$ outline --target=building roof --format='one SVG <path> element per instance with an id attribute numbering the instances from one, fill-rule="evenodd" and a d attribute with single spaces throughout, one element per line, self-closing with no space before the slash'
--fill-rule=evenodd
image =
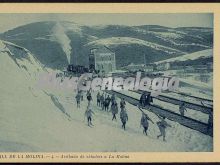
<path id="1" fill-rule="evenodd" d="M 97 50 L 95 51 L 98 53 L 114 53 L 111 49 L 106 46 L 99 46 L 94 48 L 92 48 Z M 92 49 L 91 49 L 91 50 L 92 50 Z"/>

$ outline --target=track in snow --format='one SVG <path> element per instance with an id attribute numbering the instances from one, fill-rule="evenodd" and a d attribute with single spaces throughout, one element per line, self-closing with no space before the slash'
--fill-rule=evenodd
<path id="1" fill-rule="evenodd" d="M 147 107 L 142 107 L 142 108 L 152 112 L 156 114 L 157 115 L 164 116 L 168 119 L 179 123 L 184 126 L 185 126 L 194 130 L 196 130 L 204 134 L 211 136 L 213 136 L 213 128 L 208 129 L 208 124 L 191 118 L 185 116 L 181 116 L 181 115 L 171 111 L 167 109 L 165 109 L 159 106 L 155 105 L 150 105 L 150 106 L 146 108 Z M 113 94 L 120 98 L 124 98 L 126 101 L 135 106 L 139 105 L 139 100 L 130 96 L 126 95 L 116 91 L 106 91 L 106 93 Z"/>

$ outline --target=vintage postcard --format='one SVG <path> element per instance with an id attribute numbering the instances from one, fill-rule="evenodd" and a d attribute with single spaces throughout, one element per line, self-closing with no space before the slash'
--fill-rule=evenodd
<path id="1" fill-rule="evenodd" d="M 94 4 L 19 4 L 0 4 L 0 110 L 0 162 L 26 161 L 31 162 L 58 162 L 135 162 L 210 161 L 218 161 L 217 156 L 219 152 L 218 132 L 219 128 L 218 101 L 218 76 L 220 29 L 220 4 Z"/>

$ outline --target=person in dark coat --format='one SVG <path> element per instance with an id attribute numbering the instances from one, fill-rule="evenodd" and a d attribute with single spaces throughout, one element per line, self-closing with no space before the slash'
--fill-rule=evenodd
<path id="1" fill-rule="evenodd" d="M 108 95 L 104 102 L 104 110 L 107 111 L 108 111 L 111 100 L 110 96 Z"/>
<path id="2" fill-rule="evenodd" d="M 122 123 L 122 127 L 125 131 L 126 127 L 125 129 L 126 123 L 128 120 L 128 116 L 126 110 L 127 109 L 122 108 L 120 114 L 120 118 Z"/>
<path id="3" fill-rule="evenodd" d="M 149 105 L 153 102 L 153 97 L 152 99 L 151 93 L 148 93 L 148 94 L 145 92 L 141 95 L 140 100 L 139 102 L 141 106 L 145 107 Z"/>
<path id="4" fill-rule="evenodd" d="M 154 125 L 154 123 L 148 116 L 148 115 L 142 112 L 141 122 L 140 123 L 143 127 L 144 128 L 143 133 L 145 133 L 147 136 L 147 132 L 149 125 L 148 120 L 152 122 Z"/>
<path id="5" fill-rule="evenodd" d="M 77 95 L 75 97 L 77 104 L 77 108 L 80 108 L 80 102 L 81 98 L 80 93 L 77 93 Z"/>
<path id="6" fill-rule="evenodd" d="M 81 89 L 79 92 L 81 97 L 81 101 L 83 101 L 83 91 Z"/>
<path id="7" fill-rule="evenodd" d="M 111 111 L 113 116 L 112 121 L 115 119 L 116 121 L 117 119 L 116 120 L 116 115 L 118 112 L 118 106 L 116 101 L 114 101 L 111 106 Z"/>
<path id="8" fill-rule="evenodd" d="M 207 133 L 212 127 L 213 129 L 213 112 L 211 111 L 209 113 L 209 117 L 208 122 Z"/>
<path id="9" fill-rule="evenodd" d="M 103 93 L 100 98 L 100 102 L 102 110 L 104 110 L 104 104 L 105 100 L 104 93 Z"/>
<path id="10" fill-rule="evenodd" d="M 97 97 L 97 106 L 99 106 L 100 108 L 101 104 L 100 102 L 101 102 L 100 98 L 101 100 L 101 96 L 99 91 L 96 97 Z"/>
<path id="11" fill-rule="evenodd" d="M 92 98 L 91 92 L 89 90 L 87 93 L 87 99 L 89 103 L 91 102 Z"/>
<path id="12" fill-rule="evenodd" d="M 148 93 L 145 103 L 145 107 L 146 106 L 150 105 L 153 101 L 153 99 L 151 95 L 151 93 Z"/>
<path id="13" fill-rule="evenodd" d="M 183 103 L 182 101 L 179 106 L 179 111 L 182 116 L 184 116 L 185 112 L 186 110 L 187 112 L 185 105 L 184 101 Z"/>
<path id="14" fill-rule="evenodd" d="M 172 126 L 168 124 L 165 120 L 167 118 L 163 117 L 157 116 L 162 120 L 158 122 L 157 121 L 157 125 L 160 131 L 160 135 L 157 136 L 157 138 L 161 137 L 162 136 L 163 137 L 163 141 L 165 141 L 166 135 L 166 131 L 165 131 L 167 127 L 171 127 Z"/>
<path id="15" fill-rule="evenodd" d="M 208 113 L 209 117 L 208 120 L 207 133 L 208 133 L 210 129 L 213 129 L 213 111 L 209 111 Z M 201 103 L 203 106 L 208 106 L 204 104 L 202 100 Z M 210 105 L 209 104 L 209 106 L 210 106 Z"/>
<path id="16" fill-rule="evenodd" d="M 139 101 L 140 105 L 144 107 L 145 105 L 145 101 L 146 103 L 147 96 L 146 92 L 143 92 L 141 96 Z"/>
<path id="17" fill-rule="evenodd" d="M 120 107 L 121 109 L 125 109 L 125 107 L 126 103 L 124 98 L 122 98 L 122 100 L 120 102 Z"/>
<path id="18" fill-rule="evenodd" d="M 91 125 L 93 126 L 92 121 L 91 123 L 92 119 L 92 116 L 94 113 L 90 107 L 88 106 L 87 110 L 85 111 L 85 115 L 87 118 L 88 126 L 92 126 Z"/>
<path id="19" fill-rule="evenodd" d="M 114 93 L 111 97 L 111 103 L 113 104 L 116 99 L 115 96 L 115 95 Z"/>

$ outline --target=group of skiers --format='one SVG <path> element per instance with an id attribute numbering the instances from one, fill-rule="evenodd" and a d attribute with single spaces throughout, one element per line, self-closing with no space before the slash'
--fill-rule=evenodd
<path id="1" fill-rule="evenodd" d="M 209 116 L 208 122 L 207 133 L 211 127 L 212 129 L 213 127 L 213 112 L 211 111 L 208 112 Z M 187 111 L 186 106 L 184 102 L 180 102 L 179 107 L 179 109 L 180 115 L 184 116 L 186 111 Z M 201 104 L 204 106 L 205 106 L 203 102 L 201 100 Z"/>
<path id="2" fill-rule="evenodd" d="M 115 94 L 112 94 L 112 96 L 108 95 L 103 92 L 102 95 L 99 91 L 96 96 L 97 104 L 97 106 L 101 108 L 101 110 L 112 113 L 112 121 L 117 121 L 117 115 L 119 112 L 119 107 L 120 109 L 120 118 L 122 125 L 122 129 L 126 130 L 126 124 L 128 120 L 128 116 L 126 108 L 126 103 L 124 98 L 121 99 L 119 106 L 116 100 Z M 142 112 L 142 116 L 140 122 L 140 126 L 144 127 L 143 128 L 143 134 L 148 135 L 147 131 L 149 126 L 149 120 L 153 125 L 154 123 L 146 113 L 145 114 L 141 108 L 142 107 L 146 107 L 150 109 L 150 106 L 153 101 L 153 96 L 152 98 L 151 93 L 143 92 L 139 100 L 139 104 L 138 107 Z M 91 92 L 91 90 L 88 90 L 86 94 L 86 99 L 87 97 L 88 104 L 87 108 L 85 112 L 85 117 L 87 118 L 88 126 L 93 126 L 92 121 L 93 115 L 96 114 L 92 111 L 91 104 L 92 100 L 93 100 Z M 159 121 L 155 123 L 158 127 L 161 134 L 156 137 L 158 138 L 162 136 L 163 137 L 163 141 L 165 141 L 166 135 L 166 128 L 168 127 L 172 127 L 165 121 L 166 117 L 157 115 L 159 119 Z M 77 105 L 77 108 L 80 108 L 80 104 L 83 99 L 83 91 L 78 91 L 77 95 L 75 97 Z M 179 108 L 179 112 L 181 116 L 184 116 L 186 111 L 187 111 L 185 103 L 182 101 L 180 101 Z M 213 120 L 212 116 L 214 115 L 210 111 L 207 132 L 213 125 Z"/>
<path id="3" fill-rule="evenodd" d="M 103 92 L 101 96 L 100 92 L 98 92 L 96 99 L 97 97 L 97 106 L 101 107 L 103 109 L 101 110 L 109 111 L 109 107 L 111 100 L 112 102 L 113 104 L 113 98 L 110 98 L 109 94 L 106 98 L 104 95 L 104 94 Z"/>
<path id="4" fill-rule="evenodd" d="M 153 102 L 153 99 L 150 92 L 149 93 L 145 92 L 143 92 L 143 94 L 141 96 L 139 101 L 140 105 L 145 107 L 149 105 Z M 179 111 L 181 116 L 184 116 L 186 111 L 187 111 L 186 107 L 184 102 L 180 102 L 179 107 Z"/>
<path id="5" fill-rule="evenodd" d="M 141 124 L 144 129 L 143 128 L 143 133 L 147 135 L 147 131 L 149 126 L 149 122 L 148 121 L 152 122 L 153 125 L 155 123 L 150 119 L 148 115 L 143 112 L 140 107 L 140 106 L 144 107 L 148 107 L 150 109 L 149 105 L 153 102 L 153 99 L 150 92 L 149 93 L 145 92 L 144 91 L 140 98 L 139 103 L 139 108 L 142 112 Z M 157 115 L 160 120 L 156 123 L 159 129 L 160 133 L 161 134 L 156 137 L 158 138 L 162 136 L 163 137 L 163 141 L 165 141 L 166 133 L 166 131 L 165 131 L 167 127 L 171 127 L 172 126 L 168 124 L 165 120 L 166 118 L 163 116 L 161 116 Z M 180 105 L 183 106 L 179 109 L 181 109 L 180 112 L 181 110 L 181 115 L 184 115 L 185 109 L 186 111 L 184 104 L 184 103 Z"/>
<path id="6" fill-rule="evenodd" d="M 89 126 L 93 125 L 91 121 L 92 121 L 92 116 L 94 113 L 91 108 L 91 101 L 93 100 L 92 97 L 90 89 L 88 92 L 87 90 L 86 97 L 88 101 L 88 105 L 87 108 L 85 112 L 85 116 L 87 117 L 88 125 Z M 80 108 L 80 104 L 82 100 L 83 102 L 83 92 L 84 91 L 80 90 L 75 97 L 77 105 L 77 108 Z"/>
<path id="7" fill-rule="evenodd" d="M 126 108 L 126 102 L 124 98 L 122 98 L 120 102 L 120 106 L 119 108 L 115 95 L 114 93 L 112 96 L 102 93 L 102 95 L 99 91 L 96 96 L 97 102 L 97 106 L 101 108 L 101 110 L 112 113 L 112 121 L 116 120 L 117 122 L 117 114 L 119 113 L 119 109 L 120 107 L 120 113 L 120 118 L 122 125 L 122 129 L 126 130 L 126 124 L 128 120 L 128 116 Z M 145 106 L 150 105 L 153 100 L 151 95 L 144 92 L 141 96 L 138 107 L 142 112 L 142 116 L 140 122 L 140 126 L 144 127 L 143 128 L 143 132 L 146 136 L 148 129 L 149 125 L 149 121 L 153 123 L 154 125 L 154 123 L 149 117 L 146 113 L 145 114 L 141 108 L 141 107 Z M 87 97 L 88 104 L 87 108 L 85 112 L 85 116 L 87 119 L 88 126 L 93 126 L 92 121 L 94 113 L 95 114 L 92 110 L 91 105 L 91 101 L 93 100 L 91 92 L 91 90 L 88 90 L 86 94 L 86 99 Z M 166 136 L 165 129 L 171 126 L 165 121 L 165 117 L 158 116 L 160 120 L 160 121 L 156 123 L 160 131 L 160 135 L 156 136 L 158 138 L 162 136 L 164 141 Z M 77 108 L 80 108 L 80 102 L 83 101 L 83 92 L 79 90 L 76 96 Z"/>
<path id="8" fill-rule="evenodd" d="M 162 116 L 157 115 L 160 120 L 161 121 L 159 121 L 156 123 L 159 129 L 160 133 L 161 134 L 156 137 L 158 138 L 162 136 L 163 137 L 163 141 L 165 141 L 166 133 L 166 131 L 165 131 L 167 127 L 171 127 L 172 126 L 168 124 L 165 120 L 167 118 L 163 117 L 160 117 Z M 149 121 L 153 124 L 155 123 L 151 120 L 153 119 L 150 119 L 148 115 L 143 112 L 140 107 L 139 105 L 139 109 L 142 111 L 142 115 L 140 124 L 143 128 L 143 133 L 147 135 L 147 131 L 149 126 L 149 122 L 147 121 Z"/>
<path id="9" fill-rule="evenodd" d="M 101 107 L 102 109 L 103 110 L 108 112 L 109 110 L 113 113 L 112 114 L 112 121 L 115 120 L 117 120 L 116 115 L 117 115 L 119 110 L 118 105 L 116 101 L 116 98 L 114 94 L 110 97 L 109 95 L 105 96 L 103 92 L 101 95 L 99 91 L 96 97 L 97 99 L 97 106 Z M 121 108 L 120 114 L 120 118 L 122 123 L 122 127 L 125 131 L 126 122 L 128 121 L 128 117 L 125 107 L 126 104 L 124 99 L 123 98 L 120 102 L 120 110 Z M 109 109 L 109 105 L 110 107 L 110 109 Z M 111 104 L 111 107 L 110 105 Z"/>

